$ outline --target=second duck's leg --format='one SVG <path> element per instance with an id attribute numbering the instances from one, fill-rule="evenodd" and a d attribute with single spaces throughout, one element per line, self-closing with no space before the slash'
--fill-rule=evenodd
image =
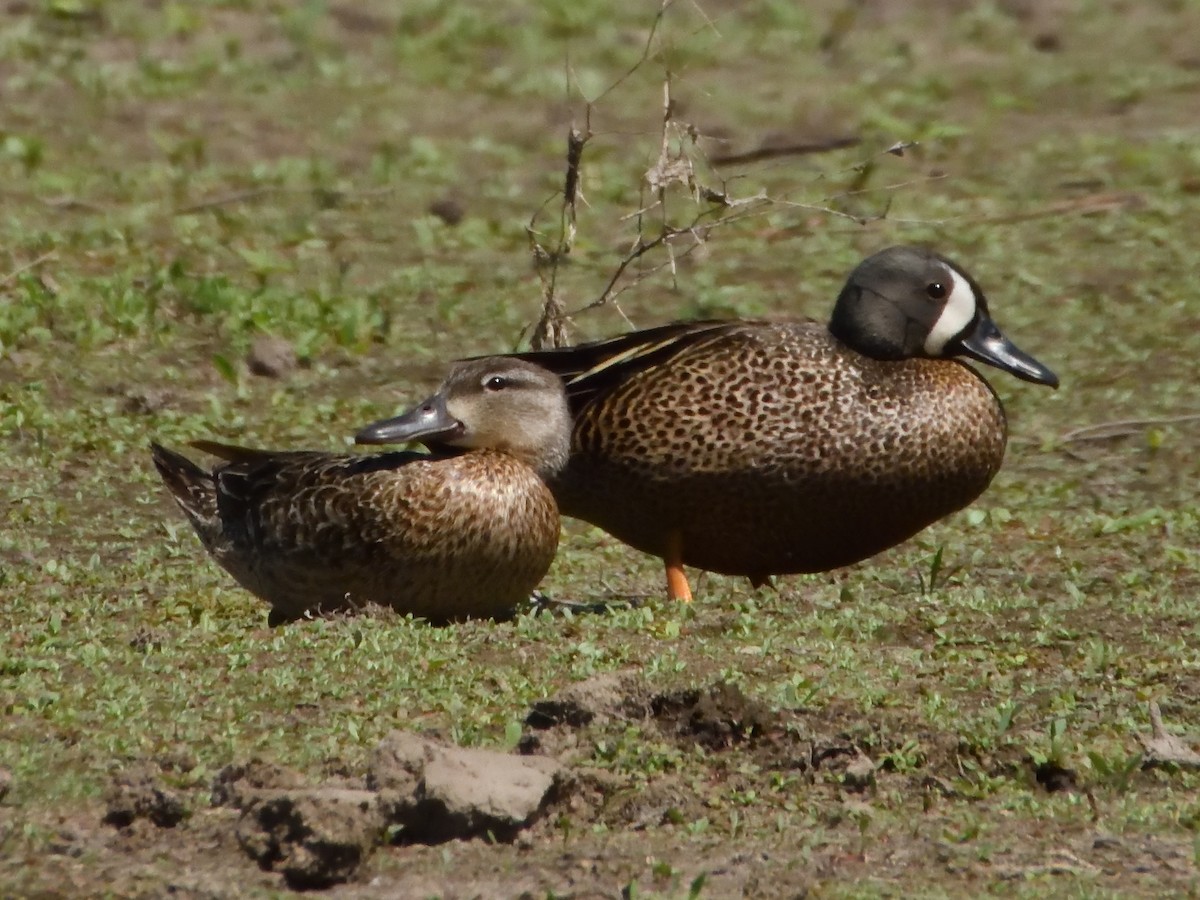
<path id="1" fill-rule="evenodd" d="M 668 599 L 691 603 L 693 597 L 683 566 L 682 558 L 683 554 L 682 533 L 678 530 L 672 530 L 667 537 L 667 546 L 664 558 L 667 579 Z"/>

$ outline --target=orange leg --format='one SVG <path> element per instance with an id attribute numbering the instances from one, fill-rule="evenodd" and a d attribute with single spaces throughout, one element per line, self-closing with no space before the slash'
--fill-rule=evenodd
<path id="1" fill-rule="evenodd" d="M 664 561 L 666 569 L 668 596 L 669 600 L 677 600 L 687 603 L 694 599 L 684 571 L 682 559 L 683 551 L 681 531 L 673 530 L 667 535 L 667 546 Z"/>

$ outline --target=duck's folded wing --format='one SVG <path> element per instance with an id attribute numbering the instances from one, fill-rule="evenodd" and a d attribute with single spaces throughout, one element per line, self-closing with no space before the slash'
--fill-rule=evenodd
<path id="1" fill-rule="evenodd" d="M 403 451 L 362 456 L 311 451 L 278 451 L 258 450 L 199 440 L 193 445 L 225 460 L 213 473 L 216 483 L 217 503 L 222 519 L 228 522 L 241 522 L 251 529 L 262 528 L 263 520 L 289 516 L 315 496 L 327 497 L 355 492 L 354 483 L 362 476 L 375 472 L 395 470 L 416 460 L 429 459 L 427 454 Z"/>
<path id="2" fill-rule="evenodd" d="M 565 381 L 572 413 L 576 416 L 591 399 L 605 393 L 632 375 L 661 364 L 687 348 L 746 324 L 744 320 L 700 320 L 668 324 L 632 332 L 616 337 L 569 347 L 517 353 L 512 356 L 543 366 L 559 375 Z"/>

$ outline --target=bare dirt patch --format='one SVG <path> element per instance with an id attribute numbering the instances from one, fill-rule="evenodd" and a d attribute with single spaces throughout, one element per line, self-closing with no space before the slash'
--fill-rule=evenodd
<path id="1" fill-rule="evenodd" d="M 981 876 L 1016 881 L 1070 875 L 1103 881 L 1137 870 L 1159 887 L 1186 882 L 1190 864 L 1186 842 L 1121 836 L 1082 820 L 1075 831 L 1050 837 L 1034 821 L 996 838 L 981 858 L 953 801 L 964 799 L 972 785 L 961 777 L 964 761 L 978 765 L 958 736 L 892 731 L 901 720 L 843 710 L 778 710 L 721 681 L 658 692 L 632 671 L 588 679 L 533 705 L 519 754 L 457 747 L 417 734 L 394 732 L 378 745 L 365 772 L 313 780 L 292 769 L 259 761 L 227 766 L 214 778 L 208 795 L 169 788 L 170 768 L 135 762 L 115 773 L 103 810 L 56 820 L 57 836 L 23 883 L 32 892 L 47 885 L 90 891 L 102 885 L 124 897 L 170 890 L 175 897 L 236 897 L 253 888 L 284 887 L 355 899 L 435 892 L 447 896 L 608 895 L 633 882 L 671 896 L 699 888 L 704 896 L 798 896 L 830 879 L 878 871 L 897 883 L 917 885 L 930 866 L 965 887 Z M 1025 769 L 1044 797 L 1087 794 L 1093 806 L 1104 803 L 1070 769 L 1015 758 L 989 761 L 996 771 Z M 667 755 L 685 750 L 690 763 L 607 768 L 596 763 L 629 730 Z M 794 834 L 770 830 L 771 815 L 806 804 L 819 842 L 798 847 Z M 728 836 L 707 836 L 712 818 L 733 815 L 744 824 Z"/>
<path id="2" fill-rule="evenodd" d="M 779 714 L 770 710 L 762 703 L 747 697 L 737 685 L 721 682 L 702 689 L 687 689 L 655 696 L 651 703 L 651 711 L 660 728 L 667 734 L 684 744 L 695 743 L 710 750 L 721 750 L 774 733 L 781 726 Z"/>
<path id="3" fill-rule="evenodd" d="M 115 775 L 106 800 L 105 823 L 119 828 L 131 826 L 137 819 L 146 819 L 156 826 L 166 828 L 174 827 L 186 818 L 188 810 L 178 793 L 163 787 L 147 767 L 143 765 L 135 765 L 123 769 Z"/>

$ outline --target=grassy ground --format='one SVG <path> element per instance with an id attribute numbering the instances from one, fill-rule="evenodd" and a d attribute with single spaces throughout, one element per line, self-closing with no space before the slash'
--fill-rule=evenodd
<path id="1" fill-rule="evenodd" d="M 1200 9 L 1193 3 L 678 4 L 656 29 L 649 4 L 509 1 L 487 5 L 34 0 L 0 11 L 0 586 L 0 763 L 12 777 L 0 809 L 0 894 L 228 895 L 277 889 L 234 850 L 213 856 L 203 824 L 214 772 L 253 755 L 321 775 L 360 772 L 368 749 L 393 727 L 435 731 L 464 744 L 514 744 L 530 702 L 592 674 L 634 667 L 664 691 L 730 681 L 775 711 L 780 731 L 769 744 L 708 749 L 640 720 L 584 737 L 595 785 L 519 848 L 478 843 L 380 851 L 365 882 L 334 890 L 347 895 L 733 895 L 1149 895 L 1197 891 L 1199 779 L 1181 768 L 1143 766 L 1150 700 L 1182 735 L 1200 721 L 1200 598 L 1196 362 L 1200 355 L 1195 236 L 1200 227 Z M 700 130 L 697 178 L 742 199 L 764 191 L 768 202 L 731 211 L 697 251 L 683 235 L 673 278 L 659 249 L 633 265 L 619 304 L 577 315 L 572 334 L 586 338 L 691 315 L 826 314 L 843 277 L 863 254 L 895 242 L 929 242 L 965 264 L 982 281 L 1003 330 L 1062 376 L 1056 394 L 989 373 L 1009 412 L 1012 438 L 1004 472 L 975 506 L 866 564 L 752 593 L 743 581 L 701 575 L 693 607 L 665 605 L 658 566 L 594 530 L 571 522 L 545 590 L 576 599 L 650 598 L 606 616 L 539 616 L 437 629 L 387 616 L 321 621 L 268 631 L 263 607 L 208 561 L 150 468 L 145 444 L 211 436 L 276 447 L 341 447 L 354 428 L 426 393 L 450 358 L 513 347 L 541 307 L 525 226 L 537 210 L 547 243 L 555 237 L 568 127 L 593 106 L 576 245 L 558 283 L 568 310 L 595 300 L 635 237 L 640 178 L 659 155 L 663 73 L 670 69 L 676 118 Z M 191 824 L 157 834 L 120 835 L 99 822 L 110 771 L 149 760 L 196 811 Z M 855 792 L 840 769 L 795 763 L 799 748 L 842 742 L 880 764 L 874 785 Z M 291 342 L 304 364 L 280 380 L 246 374 L 246 350 L 264 332 Z M 706 167 L 710 156 L 847 136 L 862 138 L 849 150 Z M 669 221 L 687 225 L 697 208 L 674 188 Z M 921 143 L 900 157 L 881 152 L 907 140 Z M 630 812 L 629 791 L 651 798 Z"/>

